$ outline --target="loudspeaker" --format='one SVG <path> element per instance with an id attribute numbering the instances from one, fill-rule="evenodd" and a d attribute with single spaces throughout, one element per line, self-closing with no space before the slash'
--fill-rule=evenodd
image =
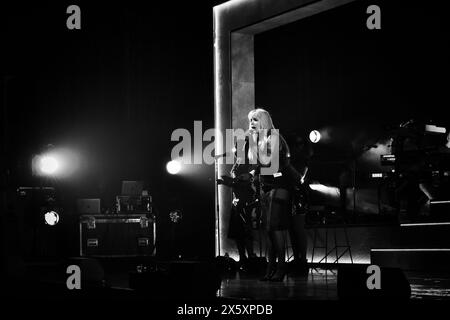
<path id="1" fill-rule="evenodd" d="M 340 300 L 353 299 L 397 299 L 406 300 L 410 298 L 411 294 L 411 290 L 409 282 L 401 269 L 395 268 L 385 268 L 381 267 L 379 270 L 379 279 L 380 288 L 375 288 L 369 289 L 368 280 L 370 278 L 369 282 L 373 284 L 373 281 L 375 274 L 373 270 L 368 270 L 369 264 L 356 264 L 354 265 L 340 265 L 338 268 L 337 284 L 338 296 Z"/>
<path id="2" fill-rule="evenodd" d="M 75 265 L 80 268 L 81 278 L 81 282 L 82 288 L 91 287 L 103 286 L 105 283 L 105 272 L 99 260 L 91 258 L 81 257 L 72 257 L 67 260 L 67 265 Z"/>

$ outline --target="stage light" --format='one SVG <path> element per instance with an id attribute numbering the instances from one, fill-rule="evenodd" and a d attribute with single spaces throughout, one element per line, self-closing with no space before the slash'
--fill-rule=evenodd
<path id="1" fill-rule="evenodd" d="M 385 175 L 382 173 L 372 173 L 371 176 L 373 178 L 383 178 Z"/>
<path id="2" fill-rule="evenodd" d="M 309 138 L 312 143 L 316 143 L 320 141 L 321 137 L 321 135 L 319 131 L 315 130 L 314 130 L 310 132 L 309 137 Z"/>
<path id="3" fill-rule="evenodd" d="M 166 166 L 167 171 L 171 174 L 177 174 L 179 173 L 181 169 L 181 165 L 179 161 L 173 160 L 169 162 L 168 162 Z"/>
<path id="4" fill-rule="evenodd" d="M 425 125 L 425 132 L 434 133 L 445 134 L 446 132 L 446 128 L 444 127 L 439 127 L 435 125 L 429 124 L 427 125 Z"/>
<path id="5" fill-rule="evenodd" d="M 80 160 L 78 155 L 74 152 L 66 148 L 56 148 L 52 146 L 51 147 L 47 147 L 45 151 L 41 153 L 34 156 L 32 160 L 32 169 L 33 175 L 40 176 L 56 178 L 64 178 L 69 176 L 73 174 L 79 168 L 80 164 Z"/>
<path id="6" fill-rule="evenodd" d="M 170 217 L 171 222 L 176 223 L 180 222 L 183 216 L 181 210 L 175 209 L 177 210 L 172 210 L 169 214 L 169 219 Z"/>
<path id="7" fill-rule="evenodd" d="M 57 212 L 53 211 L 49 211 L 44 214 L 45 223 L 51 226 L 56 225 L 59 221 L 59 216 Z"/>
<path id="8" fill-rule="evenodd" d="M 339 198 L 340 194 L 340 190 L 338 188 L 330 186 L 328 186 L 318 183 L 312 183 L 314 184 L 309 184 L 309 186 L 312 190 L 334 197 Z"/>
<path id="9" fill-rule="evenodd" d="M 57 159 L 51 155 L 41 156 L 39 163 L 39 170 L 45 175 L 54 175 L 58 170 L 60 166 Z"/>

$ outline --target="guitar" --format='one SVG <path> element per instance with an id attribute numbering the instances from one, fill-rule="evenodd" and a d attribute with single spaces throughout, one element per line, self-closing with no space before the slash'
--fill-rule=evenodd
<path id="1" fill-rule="evenodd" d="M 259 220 L 259 210 L 256 210 L 256 217 L 251 217 L 254 209 L 258 209 L 260 202 L 259 198 L 257 194 L 256 189 L 253 183 L 253 177 L 250 173 L 245 173 L 233 178 L 226 176 L 222 176 L 221 179 L 217 179 L 217 183 L 230 187 L 231 187 L 234 195 L 233 206 L 237 209 L 240 214 L 243 221 L 255 220 Z"/>
<path id="2" fill-rule="evenodd" d="M 293 203 L 292 214 L 304 214 L 307 212 L 309 204 L 309 194 L 308 185 L 306 181 L 308 171 L 307 169 L 302 177 L 298 171 L 293 168 L 295 171 L 295 181 L 293 189 L 293 197 L 292 195 Z"/>

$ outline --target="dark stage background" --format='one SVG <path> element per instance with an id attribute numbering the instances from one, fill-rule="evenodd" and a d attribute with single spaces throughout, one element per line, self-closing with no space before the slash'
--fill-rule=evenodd
<path id="1" fill-rule="evenodd" d="M 66 292 L 66 274 L 57 260 L 78 264 L 81 260 L 64 258 L 79 256 L 78 214 L 75 205 L 78 198 L 101 198 L 103 212 L 114 208 L 114 197 L 120 193 L 122 180 L 143 180 L 153 200 L 157 223 L 157 261 L 172 260 L 179 255 L 182 260 L 204 260 L 215 257 L 214 165 L 191 165 L 179 176 L 170 176 L 165 169 L 175 142 L 170 141 L 171 133 L 179 127 L 193 132 L 194 121 L 201 119 L 204 131 L 214 126 L 213 89 L 213 6 L 226 1 L 213 1 L 129 2 L 37 2 L 0 5 L 0 41 L 3 54 L 0 59 L 1 95 L 0 185 L 1 189 L 0 230 L 1 269 L 6 279 L 3 292 L 17 287 L 17 297 L 50 298 Z M 367 179 L 368 173 L 387 169 L 379 166 L 379 153 L 387 152 L 388 129 L 411 119 L 426 121 L 433 119 L 437 125 L 450 125 L 445 113 L 448 103 L 446 78 L 449 73 L 449 44 L 446 11 L 436 4 L 419 6 L 408 1 L 375 1 L 361 1 L 255 36 L 255 68 L 256 106 L 266 108 L 272 113 L 275 123 L 287 137 L 305 136 L 314 128 L 326 133 L 321 143 L 314 145 L 309 179 L 326 185 L 351 187 L 352 173 L 357 172 L 358 211 L 378 214 L 376 194 L 377 182 Z M 261 297 L 278 299 L 302 297 L 309 299 L 317 295 L 329 300 L 329 273 L 325 273 L 325 279 L 292 281 L 273 286 L 259 283 L 249 290 L 245 277 L 224 281 L 226 301 Z M 370 225 L 349 230 L 355 261 L 367 263 L 371 249 L 410 242 L 423 248 L 432 243 L 441 246 L 446 227 L 437 232 L 399 233 L 397 226 L 387 228 Z M 39 225 L 48 231 L 37 241 L 29 231 L 35 227 L 39 211 L 23 209 L 16 199 L 19 186 L 52 186 L 56 188 L 61 217 L 60 223 L 53 227 Z M 73 150 L 80 158 L 78 171 L 65 178 L 44 179 L 32 176 L 31 163 L 32 156 L 39 153 L 49 144 Z M 102 263 L 106 273 L 123 272 L 132 264 L 133 275 L 137 275 L 151 259 L 125 261 L 104 259 Z M 183 274 L 182 286 L 194 286 L 201 291 L 214 283 L 201 268 L 195 273 Z M 134 282 L 151 290 L 151 296 L 182 294 L 164 281 L 155 286 L 152 278 Z M 366 9 L 368 4 L 378 4 L 382 9 L 382 30 L 366 29 Z M 81 30 L 67 30 L 67 6 L 77 4 L 81 9 Z M 174 229 L 169 220 L 169 212 L 174 209 L 183 211 L 183 221 Z M 44 280 L 59 280 L 63 291 L 44 286 L 51 295 L 39 285 Z M 114 274 L 119 285 L 132 286 L 127 269 L 126 274 Z M 187 264 L 173 263 L 188 269 L 198 264 Z M 313 232 L 321 228 L 313 228 L 308 231 L 310 241 Z M 41 256 L 35 256 L 35 246 L 42 246 L 38 252 Z M 87 290 L 88 296 L 103 297 Z M 125 289 L 126 299 L 132 293 Z M 387 254 L 386 261 L 395 261 Z"/>
<path id="2" fill-rule="evenodd" d="M 213 66 L 212 43 L 212 9 L 219 1 L 153 3 L 146 5 L 135 2 L 114 3 L 78 1 L 81 11 L 81 30 L 68 30 L 66 26 L 66 8 L 73 3 L 63 2 L 1 5 L 1 37 L 3 57 L 1 61 L 2 89 L 2 152 L 5 156 L 2 169 L 2 183 L 8 187 L 10 200 L 14 197 L 14 190 L 19 186 L 51 185 L 56 187 L 64 207 L 60 226 L 64 240 L 57 242 L 57 252 L 62 255 L 72 255 L 78 252 L 75 200 L 79 198 L 101 198 L 104 209 L 114 207 L 114 197 L 120 193 L 122 180 L 144 180 L 156 206 L 158 222 L 158 254 L 167 255 L 170 238 L 168 212 L 173 208 L 182 209 L 184 219 L 178 229 L 180 252 L 186 258 L 204 258 L 214 256 L 214 166 L 198 165 L 190 168 L 194 175 L 170 176 L 165 167 L 175 142 L 170 141 L 172 131 L 179 127 L 193 131 L 194 120 L 202 120 L 204 130 L 213 127 Z M 72 177 L 44 181 L 31 176 L 31 157 L 48 144 L 69 148 L 77 153 L 81 160 L 79 170 Z M 14 226 L 14 205 L 9 200 L 8 215 L 12 218 L 4 219 L 5 226 Z M 6 236 L 8 244 L 15 243 L 16 232 Z"/>
<path id="3" fill-rule="evenodd" d="M 158 218 L 158 254 L 167 255 L 171 244 L 171 227 L 168 220 L 169 210 L 182 209 L 184 218 L 178 229 L 177 249 L 186 258 L 201 258 L 214 256 L 214 166 L 192 165 L 189 175 L 169 176 L 164 168 L 175 143 L 170 141 L 170 134 L 178 127 L 192 131 L 194 120 L 203 120 L 203 130 L 213 127 L 213 54 L 212 7 L 224 1 L 183 2 L 146 5 L 131 3 L 116 4 L 80 1 L 82 29 L 68 31 L 66 24 L 68 3 L 2 4 L 0 9 L 2 54 L 1 65 L 2 129 L 2 186 L 9 191 L 7 200 L 13 200 L 17 186 L 54 185 L 64 209 L 59 227 L 61 241 L 54 242 L 58 255 L 78 254 L 78 244 L 75 205 L 76 198 L 101 198 L 104 209 L 111 208 L 124 180 L 144 180 L 156 206 Z M 372 3 L 360 1 L 257 35 L 255 41 L 256 105 L 268 109 L 284 134 L 305 136 L 311 129 L 321 129 L 329 135 L 314 147 L 310 179 L 334 186 L 341 184 L 351 187 L 351 171 L 356 160 L 357 187 L 374 190 L 377 185 L 366 179 L 371 172 L 380 170 L 378 154 L 368 154 L 365 149 L 375 144 L 386 145 L 388 128 L 410 119 L 425 121 L 432 119 L 438 124 L 449 125 L 445 113 L 448 102 L 445 79 L 449 71 L 449 44 L 445 10 L 401 1 L 379 1 Z M 48 144 L 70 148 L 80 154 L 81 164 L 76 174 L 65 179 L 41 180 L 31 176 L 31 157 Z M 12 201 L 3 201 L 3 227 L 8 233 L 4 235 L 7 254 L 16 254 L 19 235 Z M 378 4 L 382 9 L 382 30 L 367 30 L 366 23 L 368 4 Z M 373 192 L 361 193 L 366 204 L 359 209 L 373 212 L 377 210 Z"/>
<path id="4" fill-rule="evenodd" d="M 311 130 L 316 129 L 326 133 L 324 139 L 314 146 L 314 155 L 311 162 L 310 179 L 333 186 L 345 185 L 351 188 L 354 164 L 356 160 L 356 188 L 373 190 L 365 194 L 361 192 L 360 211 L 377 212 L 376 190 L 378 183 L 369 179 L 371 173 L 385 171 L 389 168 L 380 166 L 379 155 L 389 153 L 390 129 L 411 119 L 426 122 L 432 120 L 434 124 L 448 127 L 448 88 L 446 79 L 450 69 L 449 56 L 450 52 L 449 29 L 446 12 L 442 7 L 407 1 L 358 1 L 255 36 L 255 62 L 256 106 L 268 109 L 272 113 L 276 126 L 287 136 L 294 135 L 307 136 Z M 366 27 L 367 7 L 373 4 L 381 7 L 381 30 L 370 30 Z"/>

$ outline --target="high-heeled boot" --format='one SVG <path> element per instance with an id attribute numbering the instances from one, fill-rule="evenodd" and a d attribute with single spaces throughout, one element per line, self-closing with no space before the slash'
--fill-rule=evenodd
<path id="1" fill-rule="evenodd" d="M 269 281 L 273 277 L 276 272 L 277 268 L 276 267 L 276 263 L 274 262 L 269 262 L 266 269 L 266 272 L 263 278 L 260 279 L 260 281 Z"/>
<path id="2" fill-rule="evenodd" d="M 286 276 L 287 276 L 288 270 L 288 266 L 286 262 L 279 262 L 275 273 L 270 279 L 270 281 L 279 282 L 283 281 Z"/>

